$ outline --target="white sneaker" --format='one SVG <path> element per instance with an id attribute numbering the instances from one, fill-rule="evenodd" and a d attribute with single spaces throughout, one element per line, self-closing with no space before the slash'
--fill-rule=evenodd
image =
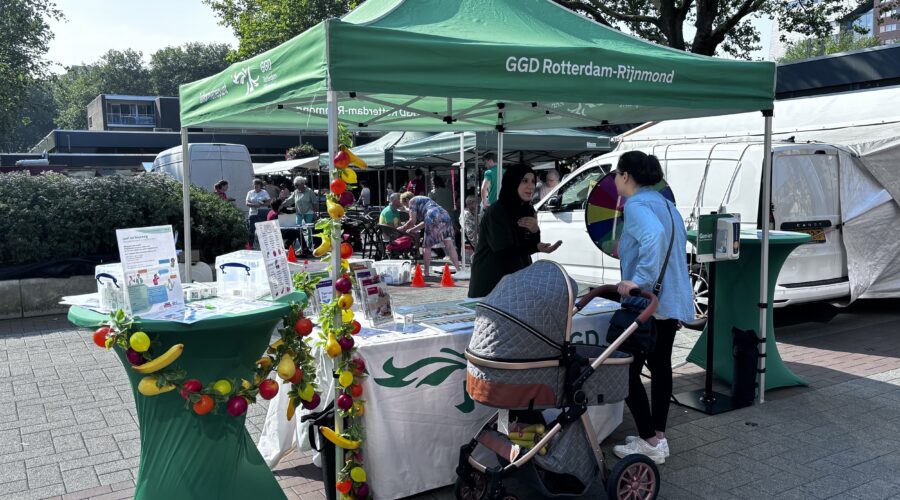
<path id="1" fill-rule="evenodd" d="M 667 440 L 666 438 L 662 438 L 664 439 L 659 439 L 657 447 L 663 451 L 665 457 L 667 458 L 670 456 L 670 452 Z M 627 436 L 625 439 L 625 443 L 628 444 L 641 438 L 637 436 Z"/>
<path id="2" fill-rule="evenodd" d="M 454 274 L 452 275 L 454 279 L 463 280 L 469 280 L 470 278 L 470 272 L 466 270 L 461 270 L 463 271 L 458 271 Z"/>
<path id="3" fill-rule="evenodd" d="M 663 464 L 665 461 L 665 456 L 661 448 L 652 446 L 643 439 L 637 439 L 624 445 L 616 445 L 613 450 L 615 455 L 620 458 L 633 454 L 641 454 L 645 455 L 657 464 Z"/>

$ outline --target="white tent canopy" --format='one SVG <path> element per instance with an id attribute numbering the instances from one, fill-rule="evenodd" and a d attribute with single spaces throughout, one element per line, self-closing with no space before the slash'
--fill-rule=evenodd
<path id="1" fill-rule="evenodd" d="M 854 92 L 776 101 L 773 123 L 773 140 L 831 144 L 846 151 L 840 158 L 840 204 L 843 223 L 843 242 L 847 255 L 848 275 L 851 287 L 851 299 L 900 297 L 900 239 L 895 230 L 900 222 L 900 85 Z M 758 130 L 758 116 L 752 113 L 650 123 L 619 136 L 620 148 L 631 149 L 660 145 L 699 142 L 732 142 L 759 141 L 762 135 Z"/>
<path id="2" fill-rule="evenodd" d="M 253 163 L 253 167 L 254 175 L 268 175 L 287 174 L 291 173 L 293 169 L 299 168 L 313 170 L 318 170 L 319 166 L 319 160 L 317 156 L 307 158 L 275 162 L 268 164 Z"/>

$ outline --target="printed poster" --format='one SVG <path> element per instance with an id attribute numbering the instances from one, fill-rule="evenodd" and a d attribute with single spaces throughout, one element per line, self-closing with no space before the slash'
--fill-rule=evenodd
<path id="1" fill-rule="evenodd" d="M 133 315 L 147 315 L 181 309 L 185 307 L 178 267 L 174 236 L 171 225 L 153 227 L 122 229 L 116 231 L 125 284 L 124 292 L 126 313 Z"/>
<path id="2" fill-rule="evenodd" d="M 294 291 L 289 267 L 279 224 L 277 220 L 256 223 L 256 233 L 265 265 L 271 298 L 276 299 L 289 294 Z"/>

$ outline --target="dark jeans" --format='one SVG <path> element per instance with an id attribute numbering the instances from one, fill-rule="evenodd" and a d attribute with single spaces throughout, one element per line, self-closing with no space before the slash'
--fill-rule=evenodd
<path id="1" fill-rule="evenodd" d="M 672 391 L 672 365 L 671 361 L 672 349 L 677 328 L 678 320 L 655 320 L 657 338 L 654 350 L 648 354 L 636 354 L 629 370 L 629 395 L 626 399 L 626 403 L 632 415 L 641 438 L 646 439 L 655 435 L 656 431 L 665 432 L 667 417 Z M 646 360 L 651 376 L 651 398 L 649 402 L 642 380 L 641 373 Z"/>

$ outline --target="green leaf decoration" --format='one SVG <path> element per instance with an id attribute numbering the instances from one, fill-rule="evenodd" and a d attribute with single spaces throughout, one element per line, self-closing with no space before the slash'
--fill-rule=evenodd
<path id="1" fill-rule="evenodd" d="M 452 364 L 452 365 L 441 368 L 431 373 L 422 379 L 416 386 L 417 387 L 424 385 L 437 386 L 444 382 L 444 380 L 454 372 L 460 369 L 465 369 L 465 365 L 457 364 Z"/>
<path id="2" fill-rule="evenodd" d="M 454 369 L 465 368 L 465 364 L 460 363 L 457 361 L 439 357 L 428 357 L 415 362 L 405 367 L 395 367 L 393 363 L 393 356 L 383 363 L 382 369 L 391 377 L 381 378 L 375 378 L 374 380 L 378 385 L 395 388 L 404 387 L 415 382 L 418 377 L 408 378 L 420 369 L 431 364 L 439 363 L 444 364 L 451 364 L 455 365 Z"/>
<path id="3" fill-rule="evenodd" d="M 468 394 L 466 387 L 466 383 L 464 380 L 463 384 L 463 388 L 464 402 L 454 406 L 462 413 L 469 413 L 473 411 L 475 407 L 474 402 Z"/>

